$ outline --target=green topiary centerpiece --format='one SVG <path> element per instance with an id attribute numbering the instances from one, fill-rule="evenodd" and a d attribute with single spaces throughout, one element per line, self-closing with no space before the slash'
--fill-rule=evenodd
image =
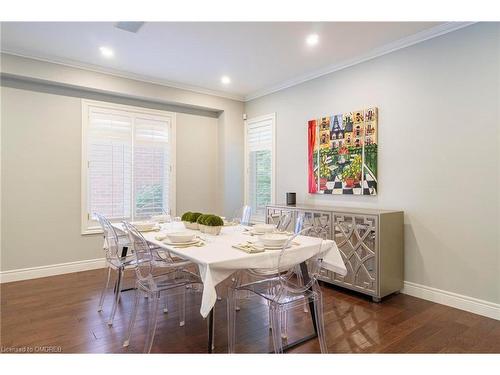
<path id="1" fill-rule="evenodd" d="M 195 230 L 199 229 L 198 225 L 197 220 L 202 214 L 198 212 L 190 212 L 188 211 L 182 215 L 181 220 L 183 221 L 186 228 Z"/>
<path id="2" fill-rule="evenodd" d="M 194 212 L 191 215 L 190 220 L 191 221 L 189 222 L 196 223 L 198 218 L 203 214 L 198 212 Z"/>
<path id="3" fill-rule="evenodd" d="M 222 218 L 216 215 L 210 214 L 205 214 L 207 215 L 202 215 L 198 217 L 198 223 L 200 230 L 204 233 L 208 234 L 217 235 L 220 233 L 221 229 L 224 224 L 224 222 Z"/>
<path id="4" fill-rule="evenodd" d="M 223 219 L 219 216 L 211 214 L 204 214 L 197 212 L 192 212 L 188 211 L 183 214 L 181 218 L 186 228 L 191 229 L 198 229 L 205 233 L 215 235 L 219 234 L 224 223 Z"/>
<path id="5" fill-rule="evenodd" d="M 192 215 L 192 212 L 188 211 L 189 212 L 185 212 L 182 216 L 181 219 L 182 221 L 186 221 L 191 222 L 190 219 Z"/>
<path id="6" fill-rule="evenodd" d="M 208 215 L 205 219 L 203 223 L 204 225 L 214 227 L 219 226 L 223 226 L 224 224 L 223 219 L 220 217 L 216 215 Z"/>
<path id="7" fill-rule="evenodd" d="M 205 220 L 208 216 L 211 216 L 207 214 L 203 214 L 201 215 L 197 218 L 197 222 L 199 225 L 203 225 Z"/>

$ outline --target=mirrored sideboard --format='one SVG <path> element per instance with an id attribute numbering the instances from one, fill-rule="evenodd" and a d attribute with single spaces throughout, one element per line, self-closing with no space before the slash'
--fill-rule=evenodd
<path id="1" fill-rule="evenodd" d="M 323 207 L 304 205 L 289 206 L 285 205 L 268 205 L 266 219 L 267 223 L 273 223 L 282 214 L 291 213 L 292 219 L 288 229 L 293 231 L 297 217 L 304 214 L 304 227 L 311 226 L 322 226 L 329 234 L 329 238 L 335 241 L 339 249 L 348 271 L 346 276 L 339 275 L 325 269 L 321 270 L 320 280 L 366 294 L 371 296 L 374 301 L 379 302 L 383 297 L 395 292 L 399 292 L 403 287 L 403 266 L 404 248 L 403 225 L 403 211 L 397 211 L 372 209 Z"/>

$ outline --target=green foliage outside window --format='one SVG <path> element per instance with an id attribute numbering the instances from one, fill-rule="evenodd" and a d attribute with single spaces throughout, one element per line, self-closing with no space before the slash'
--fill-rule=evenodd
<path id="1" fill-rule="evenodd" d="M 163 192 L 162 187 L 159 183 L 155 185 L 150 185 L 141 187 L 137 189 L 135 206 L 136 208 L 136 216 L 142 216 L 159 214 L 163 214 Z"/>
<path id="2" fill-rule="evenodd" d="M 255 179 L 256 177 L 255 186 L 256 190 L 255 194 L 256 200 L 256 208 L 264 207 L 270 203 L 271 199 L 271 154 L 271 150 L 261 150 L 255 152 Z"/>

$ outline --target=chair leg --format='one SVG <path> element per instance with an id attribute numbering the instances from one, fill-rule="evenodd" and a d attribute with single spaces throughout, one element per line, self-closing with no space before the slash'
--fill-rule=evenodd
<path id="1" fill-rule="evenodd" d="M 106 292 L 109 285 L 111 271 L 111 267 L 108 267 L 107 270 L 107 275 L 106 282 L 102 290 L 99 302 L 98 308 L 98 312 L 101 312 L 102 310 Z"/>
<path id="2" fill-rule="evenodd" d="M 281 317 L 282 313 L 279 309 L 274 306 L 270 307 L 273 330 L 272 328 L 272 334 L 274 350 L 276 354 L 283 353 L 283 348 L 281 334 Z"/>
<path id="3" fill-rule="evenodd" d="M 123 268 L 119 268 L 118 271 L 118 279 L 116 284 L 115 299 L 113 303 L 112 310 L 108 321 L 108 325 L 112 327 L 117 307 L 118 303 L 119 303 L 121 291 L 121 287 L 123 275 Z"/>
<path id="4" fill-rule="evenodd" d="M 268 314 L 269 326 L 269 330 L 272 330 L 273 328 L 273 321 L 271 313 L 271 306 L 270 301 L 266 300 L 266 302 L 268 306 Z M 270 284 L 268 284 L 267 292 L 270 296 L 271 295 L 274 293 L 274 286 L 273 286 Z"/>
<path id="5" fill-rule="evenodd" d="M 315 310 L 315 314 L 319 344 L 320 344 L 321 353 L 325 354 L 328 353 L 324 326 L 323 311 L 323 305 L 322 294 L 318 292 L 318 296 L 314 302 Z"/>
<path id="6" fill-rule="evenodd" d="M 287 331 L 288 333 L 287 327 L 288 329 L 287 322 L 287 311 L 285 310 L 284 309 L 281 313 L 281 320 L 282 318 L 281 327 L 281 337 L 282 339 L 286 339 L 288 338 Z"/>
<path id="7" fill-rule="evenodd" d="M 236 320 L 236 311 L 237 311 L 235 307 L 236 303 L 236 298 L 237 292 L 233 289 L 228 290 L 227 303 L 227 312 L 228 326 L 227 330 L 228 334 L 228 353 L 235 353 L 236 326 L 235 322 Z"/>
<path id="8" fill-rule="evenodd" d="M 303 281 L 302 272 L 299 265 L 296 268 L 296 273 L 297 281 L 299 286 L 303 286 L 304 285 Z M 305 298 L 304 302 L 304 306 L 303 309 L 304 313 L 308 313 L 309 312 L 307 300 Z"/>
<path id="9" fill-rule="evenodd" d="M 132 311 L 128 329 L 127 337 L 123 344 L 124 347 L 128 347 L 131 337 L 136 318 L 137 314 L 138 307 L 140 299 L 140 295 L 141 293 L 139 289 L 136 289 L 134 297 L 134 302 L 133 309 Z"/>
<path id="10" fill-rule="evenodd" d="M 159 304 L 160 297 L 160 293 L 158 292 L 153 295 L 151 295 L 152 299 L 150 315 L 148 325 L 148 330 L 145 344 L 143 353 L 150 353 L 154 339 L 156 329 L 157 321 L 157 316 Z"/>
<path id="11" fill-rule="evenodd" d="M 241 282 L 241 274 L 237 274 L 232 280 L 233 286 L 233 288 L 240 286 Z M 240 299 L 235 297 L 234 302 L 234 307 L 235 311 L 240 311 L 239 300 Z M 240 292 L 235 292 L 238 293 Z"/>
<path id="12" fill-rule="evenodd" d="M 179 295 L 179 301 L 180 305 L 179 307 L 180 311 L 179 326 L 181 326 L 181 327 L 185 325 L 185 315 L 186 295 L 186 289 L 183 287 L 181 287 L 181 292 Z"/>
<path id="13" fill-rule="evenodd" d="M 167 314 L 168 312 L 168 296 L 167 292 L 163 293 L 165 294 L 164 300 L 165 298 L 165 304 L 163 309 L 163 313 Z"/>

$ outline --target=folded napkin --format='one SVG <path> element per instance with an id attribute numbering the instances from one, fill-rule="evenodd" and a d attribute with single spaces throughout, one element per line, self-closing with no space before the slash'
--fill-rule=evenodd
<path id="1" fill-rule="evenodd" d="M 265 251 L 265 247 L 255 244 L 256 243 L 243 242 L 232 246 L 232 247 L 242 251 L 244 251 L 248 253 L 258 253 L 263 252 Z"/>
<path id="2" fill-rule="evenodd" d="M 162 240 L 166 239 L 167 235 L 163 233 L 158 233 L 160 234 L 155 235 L 155 239 L 159 241 L 164 241 Z"/>

